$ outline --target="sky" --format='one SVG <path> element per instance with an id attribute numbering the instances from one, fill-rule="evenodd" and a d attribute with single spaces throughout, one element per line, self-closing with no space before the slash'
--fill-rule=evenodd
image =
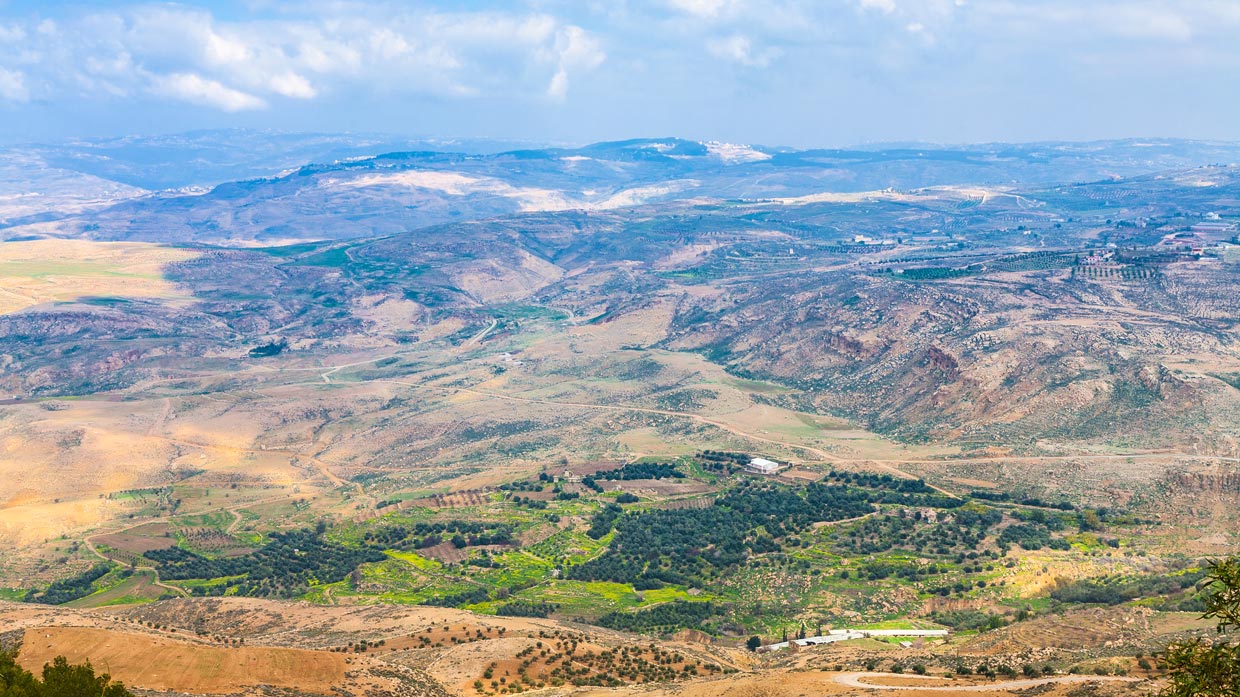
<path id="1" fill-rule="evenodd" d="M 569 0 L 392 2 L 224 0 L 179 3 L 0 0 L 0 141 L 55 140 L 235 127 L 304 131 L 377 131 L 415 136 L 503 138 L 567 144 L 650 135 L 799 147 L 837 147 L 864 143 L 918 141 L 946 143 L 1159 137 L 1240 140 L 1240 0 Z"/>

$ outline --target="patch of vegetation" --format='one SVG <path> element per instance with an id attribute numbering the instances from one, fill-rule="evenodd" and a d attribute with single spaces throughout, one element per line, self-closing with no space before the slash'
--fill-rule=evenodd
<path id="1" fill-rule="evenodd" d="M 649 631 L 664 632 L 674 631 L 686 627 L 696 627 L 717 614 L 722 609 L 712 602 L 695 602 L 675 601 L 651 608 L 632 612 L 612 612 L 602 616 L 596 621 L 598 625 L 614 629 L 637 632 Z"/>
<path id="2" fill-rule="evenodd" d="M 253 358 L 260 358 L 276 356 L 283 352 L 287 347 L 287 342 L 282 340 L 271 342 L 254 347 L 247 354 Z"/>
<path id="3" fill-rule="evenodd" d="M 492 305 L 489 310 L 496 318 L 509 322 L 527 320 L 551 320 L 555 321 L 567 319 L 568 315 L 565 311 L 549 307 L 536 305 L 510 304 Z"/>
<path id="4" fill-rule="evenodd" d="M 599 472 L 593 475 L 594 480 L 629 480 L 679 478 L 684 478 L 685 474 L 678 470 L 675 464 L 653 463 L 630 463 L 616 469 Z"/>
<path id="5" fill-rule="evenodd" d="M 1240 373 L 1213 373 L 1207 373 L 1212 377 L 1224 382 L 1235 389 L 1240 390 Z"/>
<path id="6" fill-rule="evenodd" d="M 1070 548 L 1070 543 L 1066 540 L 1051 536 L 1051 530 L 1045 525 L 1033 523 L 1018 523 L 1005 528 L 999 536 L 999 543 L 1004 544 L 1017 544 L 1027 550 L 1035 551 L 1045 548 L 1060 550 L 1066 550 Z"/>
<path id="7" fill-rule="evenodd" d="M 272 541 L 254 553 L 239 557 L 211 559 L 177 548 L 148 551 L 143 555 L 155 562 L 161 577 L 167 580 L 230 578 L 227 582 L 212 586 L 194 587 L 193 593 L 205 595 L 222 595 L 228 590 L 244 596 L 294 597 L 314 585 L 333 583 L 343 580 L 361 564 L 381 561 L 386 558 L 383 553 L 371 548 L 349 548 L 327 542 L 323 539 L 323 525 L 317 530 L 305 530 L 272 534 Z"/>
<path id="8" fill-rule="evenodd" d="M 978 610 L 958 610 L 938 613 L 930 616 L 935 622 L 950 627 L 958 632 L 971 631 L 983 631 L 996 629 L 1006 626 L 1007 622 L 1002 615 L 995 614 Z"/>
<path id="9" fill-rule="evenodd" d="M 939 522 L 936 515 L 920 510 L 909 511 L 902 509 L 895 514 L 870 517 L 837 534 L 833 546 L 838 551 L 860 555 L 880 554 L 898 548 L 925 554 L 945 555 L 976 550 L 986 540 L 991 529 L 1004 520 L 1001 512 L 991 509 L 982 510 L 958 509 Z"/>
<path id="10" fill-rule="evenodd" d="M 1197 569 L 1178 574 L 1166 574 L 1142 576 L 1137 578 L 1107 577 L 1096 579 L 1083 579 L 1060 586 L 1051 592 L 1051 597 L 1060 602 L 1094 604 L 1115 605 L 1138 599 L 1174 594 L 1194 587 L 1209 573 L 1208 569 Z"/>
<path id="11" fill-rule="evenodd" d="M 615 539 L 602 557 L 570 569 L 567 577 L 584 580 L 607 580 L 629 584 L 643 577 L 686 586 L 710 578 L 719 570 L 741 564 L 749 554 L 778 551 L 777 538 L 806 528 L 814 522 L 846 519 L 872 512 L 871 495 L 863 490 L 814 483 L 801 490 L 780 486 L 751 484 L 743 485 L 719 498 L 713 506 L 701 509 L 657 510 L 626 514 L 619 519 Z"/>
<path id="12" fill-rule="evenodd" d="M 592 517 L 590 527 L 585 534 L 592 539 L 598 540 L 610 533 L 616 522 L 624 513 L 623 509 L 619 506 L 614 504 L 608 504 Z"/>
<path id="13" fill-rule="evenodd" d="M 502 604 L 495 608 L 495 614 L 501 616 L 526 617 L 547 618 L 558 608 L 557 604 L 552 603 L 517 600 Z"/>
<path id="14" fill-rule="evenodd" d="M 697 458 L 703 469 L 709 472 L 727 474 L 737 471 L 750 461 L 751 456 L 741 453 L 707 450 L 697 454 Z"/>
<path id="15" fill-rule="evenodd" d="M 418 522 L 411 525 L 389 525 L 367 531 L 362 538 L 365 543 L 389 549 L 410 550 L 432 547 L 448 541 L 458 548 L 487 545 L 505 545 L 513 542 L 513 525 L 503 523 L 457 520 L 431 522 Z"/>
<path id="16" fill-rule="evenodd" d="M 114 566 L 108 563 L 99 563 L 87 570 L 64 579 L 54 581 L 44 592 L 28 591 L 24 601 L 50 605 L 59 605 L 88 596 L 96 590 L 94 584 L 110 572 Z"/>
<path id="17" fill-rule="evenodd" d="M 1163 697 L 1232 697 L 1240 692 L 1240 643 L 1235 640 L 1235 633 L 1240 627 L 1240 557 L 1234 557 L 1210 564 L 1206 580 L 1206 608 L 1203 617 L 1217 620 L 1216 630 L 1219 637 L 1212 642 L 1199 639 L 1177 642 L 1169 646 L 1164 656 L 1170 678 L 1170 683 L 1163 693 Z"/>
<path id="18" fill-rule="evenodd" d="M 971 265 L 963 268 L 941 267 L 921 267 L 907 268 L 900 271 L 889 271 L 897 278 L 912 281 L 942 280 L 960 278 L 981 274 L 985 270 L 979 265 Z"/>
<path id="19" fill-rule="evenodd" d="M 439 607 L 458 607 L 486 602 L 490 599 L 490 593 L 486 588 L 479 586 L 462 592 L 435 596 L 425 600 L 422 604 Z"/>
<path id="20" fill-rule="evenodd" d="M 715 399 L 719 396 L 718 392 L 708 389 L 683 389 L 660 395 L 655 401 L 659 408 L 671 411 L 686 412 L 696 411 L 705 407 L 709 400 Z"/>

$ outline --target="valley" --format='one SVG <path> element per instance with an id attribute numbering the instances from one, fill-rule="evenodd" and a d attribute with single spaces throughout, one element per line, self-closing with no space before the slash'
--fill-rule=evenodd
<path id="1" fill-rule="evenodd" d="M 1235 220 L 1240 217 L 1240 169 L 1198 163 L 1204 144 L 1137 165 L 1124 142 L 1090 158 L 1066 148 L 1058 170 L 1024 154 L 938 153 L 924 187 L 880 187 L 932 152 L 774 153 L 721 163 L 717 145 L 641 141 L 501 154 L 404 153 L 301 168 L 293 174 L 227 183 L 192 196 L 168 192 L 4 225 L 0 261 L 0 477 L 0 641 L 21 642 L 20 660 L 34 668 L 55 655 L 109 662 L 114 675 L 153 694 L 508 694 L 540 689 L 577 694 L 862 694 L 903 686 L 903 693 L 1143 694 L 1161 673 L 1156 655 L 1171 641 L 1208 630 L 1197 589 L 1210 561 L 1235 552 L 1240 474 L 1240 367 Z M 909 632 L 773 651 L 748 649 L 844 630 Z M 1063 183 L 1120 162 L 1128 176 Z M 850 167 L 854 183 L 823 191 L 824 176 Z"/>

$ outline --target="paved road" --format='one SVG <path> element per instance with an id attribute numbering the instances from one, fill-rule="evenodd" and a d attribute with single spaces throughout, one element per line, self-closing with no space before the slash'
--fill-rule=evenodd
<path id="1" fill-rule="evenodd" d="M 924 687 L 904 685 L 882 685 L 864 682 L 864 678 L 890 678 L 934 680 L 941 681 L 942 677 L 869 672 L 842 673 L 835 676 L 835 681 L 843 686 L 875 690 L 914 690 L 920 692 L 933 691 L 950 692 L 990 692 L 1002 690 L 1022 689 L 1051 684 L 1070 684 L 1107 681 L 1130 682 L 1137 682 L 1142 679 L 1132 677 L 1076 675 L 1026 679 L 977 685 L 937 685 Z"/>
<path id="2" fill-rule="evenodd" d="M 463 345 L 466 346 L 471 346 L 476 345 L 488 334 L 498 326 L 498 320 L 492 320 L 491 324 L 487 327 L 466 341 Z"/>

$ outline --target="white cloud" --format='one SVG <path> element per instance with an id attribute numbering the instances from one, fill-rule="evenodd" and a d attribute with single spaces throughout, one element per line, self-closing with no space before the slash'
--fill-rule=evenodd
<path id="1" fill-rule="evenodd" d="M 5 95 L 53 99 L 67 93 L 106 95 L 155 94 L 228 111 L 258 109 L 278 99 L 310 100 L 329 92 L 362 90 L 455 97 L 548 95 L 558 100 L 567 96 L 571 77 L 596 69 L 607 58 L 598 39 L 582 28 L 547 14 L 522 12 L 457 12 L 392 5 L 367 5 L 335 2 L 281 8 L 274 19 L 222 21 L 208 11 L 180 5 L 143 4 L 115 10 L 70 14 L 55 21 L 35 19 L 0 25 L 0 67 L 6 67 Z M 26 79 L 13 70 L 22 64 Z"/>
<path id="2" fill-rule="evenodd" d="M 317 96 L 317 91 L 306 78 L 292 71 L 288 71 L 281 74 L 272 76 L 269 82 L 270 89 L 277 94 L 287 97 L 302 99 L 310 99 Z"/>
<path id="3" fill-rule="evenodd" d="M 569 79 L 569 72 L 579 70 L 583 72 L 593 70 L 605 60 L 606 56 L 598 42 L 578 26 L 567 26 L 557 34 L 555 48 L 558 58 L 557 69 L 547 88 L 547 95 L 557 99 L 563 99 L 567 94 Z"/>
<path id="4" fill-rule="evenodd" d="M 718 16 L 724 8 L 732 3 L 728 0 L 669 0 L 669 5 L 674 9 L 684 13 L 699 17 L 708 18 Z"/>
<path id="5" fill-rule="evenodd" d="M 242 63 L 252 60 L 253 56 L 246 43 L 234 37 L 227 37 L 216 33 L 205 27 L 205 43 L 204 50 L 208 63 L 216 65 L 226 65 Z"/>
<path id="6" fill-rule="evenodd" d="M 154 85 L 155 91 L 186 101 L 216 108 L 229 112 L 233 112 L 266 108 L 266 103 L 260 98 L 231 88 L 219 82 L 191 73 L 176 73 L 157 78 Z"/>
<path id="7" fill-rule="evenodd" d="M 26 31 L 19 25 L 8 25 L 0 24 L 0 42 L 8 43 L 21 41 L 26 38 Z"/>
<path id="8" fill-rule="evenodd" d="M 557 99 L 564 99 L 567 94 L 569 84 L 567 71 L 559 68 L 553 76 L 547 88 L 546 92 L 548 96 Z"/>
<path id="9" fill-rule="evenodd" d="M 1219 14 L 1211 4 L 1188 0 L 1182 3 L 1172 3 L 1107 1 L 1082 4 L 1060 0 L 1048 0 L 1031 4 L 1003 1 L 975 5 L 974 10 L 978 18 L 990 25 L 1014 33 L 1060 42 L 1084 40 L 1096 41 L 1109 38 L 1127 40 L 1161 40 L 1183 42 L 1191 40 L 1196 30 L 1208 31 L 1212 24 L 1226 16 Z"/>
<path id="10" fill-rule="evenodd" d="M 774 58 L 778 56 L 778 49 L 768 49 L 755 51 L 752 41 L 747 36 L 736 34 L 728 37 L 712 39 L 707 42 L 707 47 L 710 53 L 718 58 L 732 61 L 748 67 L 768 67 Z"/>
<path id="11" fill-rule="evenodd" d="M 19 102 L 24 102 L 29 100 L 29 93 L 25 85 L 25 80 L 22 73 L 14 70 L 10 70 L 0 67 L 0 98 L 10 101 Z"/>
<path id="12" fill-rule="evenodd" d="M 860 0 L 860 4 L 863 9 L 877 10 L 883 13 L 888 14 L 895 12 L 897 8 L 894 0 Z"/>

